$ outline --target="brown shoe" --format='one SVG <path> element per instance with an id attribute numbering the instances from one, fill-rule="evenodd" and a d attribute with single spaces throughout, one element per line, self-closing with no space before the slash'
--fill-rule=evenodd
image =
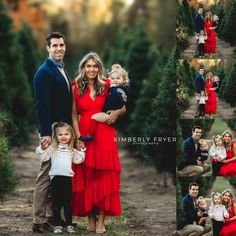
<path id="1" fill-rule="evenodd" d="M 38 233 L 54 232 L 53 231 L 53 227 L 49 224 L 48 223 L 38 224 L 33 223 L 33 228 L 32 226 L 33 232 Z"/>

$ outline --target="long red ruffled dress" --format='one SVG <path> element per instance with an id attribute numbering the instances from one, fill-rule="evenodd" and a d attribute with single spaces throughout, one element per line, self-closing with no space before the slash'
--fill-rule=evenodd
<path id="1" fill-rule="evenodd" d="M 217 107 L 217 103 L 216 92 L 215 90 L 210 90 L 213 86 L 213 82 L 206 82 L 205 84 L 206 92 L 208 96 L 208 100 L 206 100 L 205 111 L 206 114 L 213 113 L 211 114 L 216 114 Z"/>
<path id="2" fill-rule="evenodd" d="M 235 220 L 228 222 L 224 223 L 224 224 L 221 230 L 220 235 L 223 236 L 236 236 L 236 220 Z M 233 218 L 231 217 L 235 216 L 234 211 L 234 204 L 235 204 L 234 200 L 231 200 L 231 208 L 229 214 L 229 218 Z"/>
<path id="3" fill-rule="evenodd" d="M 223 163 L 218 174 L 222 176 L 236 176 L 236 160 L 226 163 Z M 235 156 L 234 150 L 235 146 L 235 142 L 233 141 L 232 140 L 231 149 L 232 150 L 227 150 L 226 153 L 227 154 L 226 159 L 229 159 Z"/>
<path id="4" fill-rule="evenodd" d="M 205 21 L 205 30 L 207 35 L 207 39 L 204 46 L 204 52 L 207 53 L 216 53 L 216 34 L 215 30 L 210 29 L 208 28 L 212 27 L 213 23 L 211 20 L 211 22 L 207 21 Z"/>
<path id="5" fill-rule="evenodd" d="M 115 139 L 116 134 L 114 127 L 103 123 L 98 123 L 94 136 L 94 140 L 85 142 L 86 150 L 85 162 L 81 165 L 74 165 L 73 167 L 74 175 L 72 181 L 72 214 L 76 216 L 86 216 L 92 209 L 94 214 L 98 214 L 99 210 L 104 210 L 107 216 L 121 216 L 120 189 L 120 179 L 121 167 L 118 155 L 117 146 Z M 79 128 L 81 135 L 89 135 L 88 131 L 91 117 L 94 114 L 102 111 L 108 92 L 110 85 L 109 80 L 103 79 L 106 84 L 106 88 L 103 95 L 97 95 L 94 100 L 90 96 L 90 89 L 88 89 L 83 96 L 79 96 L 77 86 L 74 86 L 74 95 L 78 111 L 80 115 Z"/>

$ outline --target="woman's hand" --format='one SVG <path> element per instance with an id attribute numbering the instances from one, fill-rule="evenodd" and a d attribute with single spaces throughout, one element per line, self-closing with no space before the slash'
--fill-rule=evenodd
<path id="1" fill-rule="evenodd" d="M 225 159 L 223 160 L 219 160 L 219 162 L 223 163 L 227 163 L 231 161 L 230 159 Z"/>
<path id="2" fill-rule="evenodd" d="M 119 109 L 117 110 L 110 110 L 106 112 L 110 115 L 110 117 L 107 121 L 106 123 L 109 124 L 114 124 L 115 123 L 117 119 L 120 114 L 120 110 Z"/>
<path id="3" fill-rule="evenodd" d="M 83 141 L 77 139 L 76 142 L 75 146 L 77 150 L 81 150 L 85 148 L 85 145 Z"/>

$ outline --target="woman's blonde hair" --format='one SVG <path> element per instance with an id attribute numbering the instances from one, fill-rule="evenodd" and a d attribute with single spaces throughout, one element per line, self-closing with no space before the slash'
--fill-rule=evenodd
<path id="1" fill-rule="evenodd" d="M 94 52 L 91 52 L 89 53 L 83 57 L 79 64 L 78 73 L 77 71 L 78 76 L 75 78 L 77 86 L 78 86 L 78 95 L 82 96 L 87 91 L 88 87 L 88 81 L 85 75 L 85 68 L 84 70 L 85 65 L 89 60 L 93 60 L 99 68 L 98 75 L 95 79 L 94 81 L 94 85 L 93 86 L 95 91 L 95 95 L 102 95 L 107 84 L 100 79 L 103 77 L 104 69 L 102 61 L 98 54 Z"/>
<path id="2" fill-rule="evenodd" d="M 206 80 L 208 83 L 213 76 L 213 73 L 212 72 L 208 72 L 206 75 Z"/>
<path id="3" fill-rule="evenodd" d="M 219 140 L 223 141 L 222 142 L 222 145 L 224 145 L 224 141 L 222 136 L 220 135 L 216 135 L 212 137 L 212 138 L 214 145 L 215 146 L 216 146 L 216 142 Z"/>
<path id="4" fill-rule="evenodd" d="M 52 124 L 52 145 L 54 149 L 57 149 L 59 144 L 57 137 L 57 133 L 58 129 L 65 129 L 70 132 L 71 136 L 71 139 L 68 145 L 68 148 L 71 150 L 73 150 L 75 138 L 75 134 L 73 128 L 68 124 L 64 122 L 56 122 Z"/>
<path id="5" fill-rule="evenodd" d="M 230 130 L 226 130 L 226 132 L 225 130 L 222 134 L 223 139 L 225 135 L 228 134 L 229 135 L 231 140 L 230 140 L 229 144 L 227 144 L 224 142 L 226 150 L 229 151 L 231 151 L 232 147 L 232 142 L 234 138 L 232 132 Z"/>
<path id="6" fill-rule="evenodd" d="M 231 201 L 233 199 L 233 195 L 231 189 L 225 189 L 222 193 L 222 197 L 227 193 L 229 194 L 231 200 L 227 202 L 225 202 L 223 198 L 222 199 L 222 203 L 226 208 L 228 212 L 231 211 L 232 204 Z"/>
<path id="7" fill-rule="evenodd" d="M 205 20 L 212 20 L 212 14 L 209 10 L 208 12 L 206 12 L 205 16 Z"/>
<path id="8" fill-rule="evenodd" d="M 113 73 L 117 73 L 119 76 L 123 77 L 125 82 L 124 85 L 125 86 L 129 85 L 129 81 L 128 72 L 118 64 L 114 64 L 113 66 L 112 64 L 111 70 L 108 75 L 109 75 L 109 78 Z"/>

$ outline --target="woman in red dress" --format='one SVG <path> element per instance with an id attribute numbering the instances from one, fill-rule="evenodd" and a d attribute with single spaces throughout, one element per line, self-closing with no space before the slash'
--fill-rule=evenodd
<path id="1" fill-rule="evenodd" d="M 120 178 L 121 168 L 115 138 L 116 137 L 114 126 L 103 123 L 98 123 L 93 140 L 83 141 L 79 140 L 80 135 L 84 137 L 91 135 L 90 126 L 90 119 L 93 114 L 101 112 L 105 102 L 110 84 L 108 79 L 102 78 L 103 66 L 102 61 L 96 53 L 88 53 L 81 61 L 79 67 L 79 74 L 75 80 L 73 89 L 74 95 L 73 114 L 72 112 L 73 124 L 78 140 L 76 145 L 78 149 L 86 147 L 86 157 L 83 165 L 73 167 L 74 172 L 73 183 L 72 206 L 73 215 L 78 216 L 88 216 L 88 231 L 95 231 L 100 234 L 107 232 L 104 224 L 106 216 L 121 216 L 120 189 Z M 124 108 L 119 110 L 111 111 L 108 123 L 111 124 L 115 122 L 119 115 L 124 114 Z M 98 214 L 98 220 L 96 223 L 96 217 Z"/>
<path id="2" fill-rule="evenodd" d="M 221 230 L 220 235 L 223 236 L 235 236 L 236 234 L 236 205 L 233 199 L 233 195 L 231 191 L 232 190 L 227 189 L 223 191 L 222 196 L 222 204 L 225 205 L 226 209 L 227 210 L 229 214 L 229 218 L 227 219 L 225 219 L 224 224 Z"/>
<path id="3" fill-rule="evenodd" d="M 226 159 L 221 161 L 223 163 L 219 171 L 218 175 L 223 176 L 236 176 L 236 157 L 235 155 L 236 151 L 235 147 L 235 143 L 233 139 L 233 135 L 231 131 L 230 130 L 226 130 L 222 135 L 222 136 L 224 140 L 226 151 L 226 155 L 227 153 Z"/>
<path id="4" fill-rule="evenodd" d="M 216 90 L 218 88 L 213 88 L 214 82 L 213 75 L 210 71 L 206 76 L 205 89 L 206 87 L 206 93 L 208 97 L 208 99 L 206 101 L 205 109 L 205 113 L 209 115 L 210 118 L 213 118 L 213 114 L 216 114 L 217 105 Z"/>
<path id="5" fill-rule="evenodd" d="M 213 53 L 214 55 L 216 52 L 216 32 L 214 26 L 213 28 L 213 23 L 212 14 L 209 10 L 206 14 L 205 19 L 205 24 L 204 24 L 207 37 L 204 48 L 204 52 L 208 54 L 210 58 L 211 57 Z"/>

